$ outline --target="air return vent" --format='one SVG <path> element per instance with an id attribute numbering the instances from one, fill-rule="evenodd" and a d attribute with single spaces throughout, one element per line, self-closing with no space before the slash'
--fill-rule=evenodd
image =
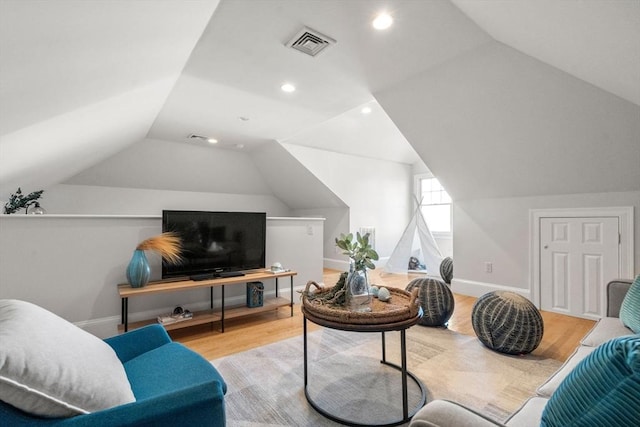
<path id="1" fill-rule="evenodd" d="M 335 40 L 316 31 L 307 27 L 305 27 L 297 33 L 286 45 L 287 46 L 314 57 L 324 50 L 327 47 L 337 42 Z"/>

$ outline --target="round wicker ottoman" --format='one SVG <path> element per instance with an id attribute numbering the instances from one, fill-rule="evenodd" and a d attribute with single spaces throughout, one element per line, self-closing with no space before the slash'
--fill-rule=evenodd
<path id="1" fill-rule="evenodd" d="M 418 288 L 418 300 L 422 308 L 424 313 L 418 324 L 425 326 L 444 326 L 453 314 L 454 308 L 454 300 L 452 292 L 446 284 L 441 280 L 430 278 L 419 278 L 411 281 L 404 290 L 411 292 L 414 288 Z"/>
<path id="2" fill-rule="evenodd" d="M 481 296 L 474 305 L 472 311 L 472 325 L 475 332 L 482 343 L 489 348 L 498 352 L 509 354 L 524 354 L 529 353 L 539 346 L 543 335 L 543 320 L 537 308 L 528 299 L 514 292 L 502 291 L 494 291 Z"/>
<path id="3" fill-rule="evenodd" d="M 453 276 L 453 261 L 451 257 L 445 257 L 442 261 L 439 268 L 441 277 L 447 284 L 451 284 Z"/>

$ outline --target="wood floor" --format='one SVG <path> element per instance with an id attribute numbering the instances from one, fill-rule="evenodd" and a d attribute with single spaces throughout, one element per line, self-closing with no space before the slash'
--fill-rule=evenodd
<path id="1" fill-rule="evenodd" d="M 210 360 L 250 349 L 302 334 L 302 317 L 299 300 L 295 299 L 294 317 L 290 317 L 290 308 L 281 308 L 276 311 L 225 321 L 225 333 L 219 333 L 219 324 L 195 326 L 169 332 L 173 339 L 185 345 Z M 594 323 L 593 321 L 542 311 L 544 322 L 544 334 L 541 344 L 532 354 L 561 361 L 566 360 L 574 350 L 583 336 L 590 330 Z M 471 322 L 471 312 L 476 298 L 455 294 L 455 310 L 448 326 L 451 330 L 475 337 Z M 417 276 L 402 274 L 386 274 L 378 270 L 370 271 L 369 280 L 373 284 L 404 289 L 408 282 Z M 334 270 L 324 270 L 324 282 L 329 285 L 334 285 L 341 272 Z M 321 328 L 308 322 L 310 332 Z"/>

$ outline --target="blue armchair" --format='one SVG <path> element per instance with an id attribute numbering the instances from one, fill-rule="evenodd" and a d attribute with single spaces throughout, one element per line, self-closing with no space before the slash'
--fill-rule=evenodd
<path id="1" fill-rule="evenodd" d="M 227 389 L 223 378 L 211 364 L 199 355 L 180 344 L 172 342 L 162 325 L 152 325 L 104 340 L 113 349 L 123 365 L 136 401 L 99 411 L 66 418 L 46 418 L 30 415 L 0 400 L 0 425 L 15 426 L 104 426 L 204 426 L 221 427 L 225 426 L 225 416 L 224 397 Z"/>

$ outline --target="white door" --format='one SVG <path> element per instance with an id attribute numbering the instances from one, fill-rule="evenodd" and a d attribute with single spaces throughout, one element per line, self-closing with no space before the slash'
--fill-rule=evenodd
<path id="1" fill-rule="evenodd" d="M 619 226 L 617 217 L 587 217 L 583 218 L 540 218 L 540 283 L 541 309 L 591 319 L 598 319 L 606 314 L 606 284 L 612 279 L 619 277 Z"/>

